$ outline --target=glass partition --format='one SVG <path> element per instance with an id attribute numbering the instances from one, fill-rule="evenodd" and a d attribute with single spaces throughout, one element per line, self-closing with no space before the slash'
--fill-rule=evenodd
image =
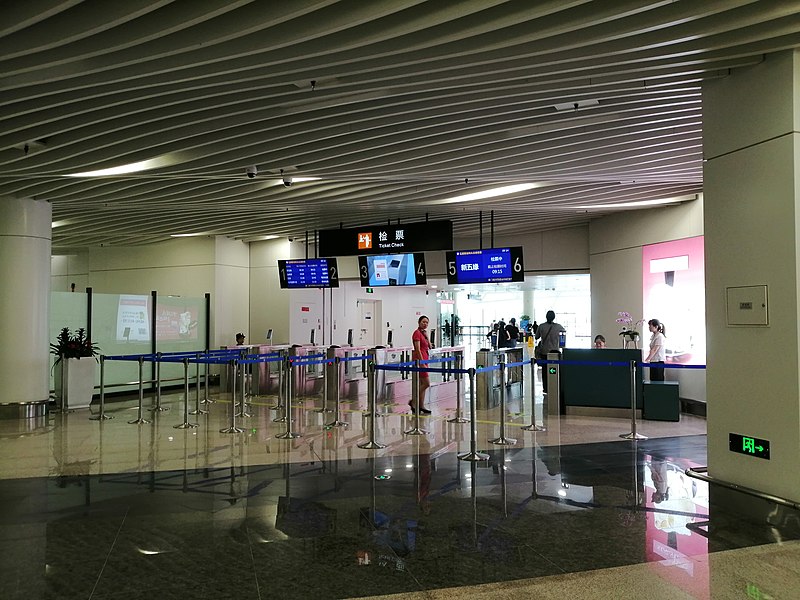
<path id="1" fill-rule="evenodd" d="M 93 338 L 98 344 L 103 355 L 109 356 L 120 355 L 143 354 L 151 352 L 151 336 L 150 327 L 151 295 L 111 294 L 93 294 Z M 138 384 L 123 387 L 116 384 L 138 382 L 138 363 L 133 361 L 117 361 L 111 360 L 105 362 L 105 384 L 112 387 L 108 391 L 138 390 Z M 151 370 L 148 363 L 143 374 L 145 380 L 150 380 Z M 96 384 L 99 385 L 99 369 Z"/>
<path id="2" fill-rule="evenodd" d="M 205 298 L 197 298 L 177 296 L 159 296 L 157 300 L 156 321 L 156 347 L 158 352 L 202 352 L 206 350 L 206 309 Z M 161 363 L 161 376 L 162 382 L 168 379 L 178 379 L 183 380 L 184 373 L 182 364 L 170 363 Z M 189 375 L 192 379 L 196 376 L 197 369 L 195 365 L 190 365 Z M 200 365 L 200 375 L 204 375 L 205 367 Z"/>
<path id="3" fill-rule="evenodd" d="M 87 294 L 83 293 L 63 292 L 52 292 L 50 296 L 49 335 L 49 343 L 54 343 L 63 327 L 68 327 L 73 333 L 80 328 L 87 329 Z M 57 357 L 50 354 L 50 390 L 54 390 L 54 372 L 53 365 Z"/>

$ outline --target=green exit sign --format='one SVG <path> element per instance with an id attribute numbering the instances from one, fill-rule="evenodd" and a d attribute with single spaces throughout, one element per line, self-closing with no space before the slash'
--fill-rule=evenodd
<path id="1" fill-rule="evenodd" d="M 368 287 L 366 288 L 365 289 L 366 293 L 371 294 L 374 292 L 373 288 Z"/>
<path id="2" fill-rule="evenodd" d="M 729 447 L 730 451 L 735 452 L 768 460 L 770 459 L 770 442 L 767 440 L 733 433 L 729 433 Z"/>

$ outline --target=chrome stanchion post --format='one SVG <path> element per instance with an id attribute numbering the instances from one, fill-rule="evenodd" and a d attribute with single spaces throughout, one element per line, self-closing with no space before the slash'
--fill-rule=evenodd
<path id="1" fill-rule="evenodd" d="M 168 411 L 169 407 L 162 407 L 161 373 L 160 375 L 161 366 L 162 353 L 158 352 L 156 355 L 156 405 L 149 410 L 156 412 L 161 412 Z"/>
<path id="2" fill-rule="evenodd" d="M 620 434 L 619 438 L 633 440 L 644 440 L 649 439 L 645 436 L 637 433 L 636 404 L 637 391 L 636 386 L 636 361 L 631 359 L 630 364 L 631 398 L 631 432 L 626 434 Z"/>
<path id="3" fill-rule="evenodd" d="M 188 413 L 195 415 L 207 414 L 209 412 L 200 408 L 200 360 L 202 356 L 201 353 L 196 353 L 196 379 L 195 408 Z"/>
<path id="4" fill-rule="evenodd" d="M 278 391 L 275 404 L 268 406 L 269 409 L 274 410 L 279 410 L 283 408 L 284 386 L 284 370 L 285 366 L 284 363 L 285 355 L 283 350 L 278 352 L 278 362 L 277 360 L 278 368 L 277 372 L 278 378 L 278 382 L 277 389 Z"/>
<path id="5" fill-rule="evenodd" d="M 201 401 L 201 404 L 209 404 L 215 402 L 209 395 L 209 384 L 210 366 L 209 362 L 205 362 L 204 367 L 204 397 Z M 205 354 L 206 359 L 210 358 L 207 351 Z"/>
<path id="6" fill-rule="evenodd" d="M 419 427 L 420 412 L 419 389 L 420 360 L 416 359 L 414 362 L 415 371 L 413 372 L 412 387 L 412 403 L 415 409 L 412 411 L 414 422 L 414 426 L 410 429 L 402 433 L 408 435 L 426 435 L 428 432 Z"/>
<path id="7" fill-rule="evenodd" d="M 190 423 L 188 419 L 189 391 L 189 380 L 188 373 L 189 361 L 188 357 L 184 357 L 182 360 L 184 368 L 184 419 L 183 423 L 173 426 L 173 428 L 180 429 L 185 429 L 198 427 L 198 423 Z"/>
<path id="8" fill-rule="evenodd" d="M 378 449 L 387 447 L 383 444 L 376 442 L 375 437 L 375 426 L 377 398 L 375 352 L 372 348 L 370 359 L 368 363 L 368 396 L 370 413 L 369 414 L 370 429 L 369 440 L 363 443 L 357 444 L 359 448 L 366 449 Z"/>
<path id="9" fill-rule="evenodd" d="M 516 444 L 516 439 L 505 437 L 506 403 L 506 357 L 504 353 L 497 356 L 500 368 L 500 430 L 498 438 L 489 439 L 489 442 L 498 445 L 512 445 Z"/>
<path id="10" fill-rule="evenodd" d="M 485 461 L 489 459 L 489 455 L 485 453 L 481 453 L 477 451 L 477 418 L 476 409 L 475 380 L 476 370 L 473 368 L 468 369 L 469 385 L 470 409 L 470 420 L 471 424 L 470 441 L 470 452 L 458 455 L 459 460 L 474 461 Z M 472 486 L 474 488 L 477 484 L 475 480 L 475 473 L 473 472 Z"/>
<path id="11" fill-rule="evenodd" d="M 334 420 L 326 424 L 326 427 L 347 427 L 349 424 L 340 420 L 340 395 L 341 391 L 340 370 L 340 366 L 341 362 L 340 358 L 336 353 L 336 347 L 332 346 L 329 350 L 329 352 L 334 361 L 333 365 L 334 369 L 334 388 L 333 403 L 334 403 L 333 412 Z"/>
<path id="12" fill-rule="evenodd" d="M 328 399 L 329 389 L 328 391 L 330 365 L 327 353 L 325 353 L 325 357 L 322 364 L 323 382 L 322 407 L 314 410 L 314 412 L 321 413 L 329 412 L 332 410 L 328 408 Z"/>
<path id="13" fill-rule="evenodd" d="M 220 429 L 220 433 L 242 433 L 244 430 L 236 426 L 236 410 L 235 403 L 236 381 L 234 377 L 231 381 L 232 386 L 233 396 L 231 403 L 230 420 L 230 425 L 228 428 Z M 228 368 L 232 371 L 235 371 L 235 366 L 236 360 L 234 359 L 229 362 Z"/>
<path id="14" fill-rule="evenodd" d="M 139 390 L 138 398 L 139 396 L 137 419 L 127 422 L 130 424 L 146 424 L 151 422 L 143 418 L 143 366 L 144 358 L 140 355 L 138 358 Z"/>
<path id="15" fill-rule="evenodd" d="M 542 426 L 538 426 L 536 423 L 535 398 L 536 361 L 535 358 L 531 358 L 531 378 L 530 376 L 531 384 L 531 424 L 526 426 L 522 426 L 521 429 L 527 431 L 538 431 L 542 432 L 547 430 Z"/>
<path id="16" fill-rule="evenodd" d="M 466 423 L 470 421 L 462 416 L 462 388 L 463 374 L 461 371 L 463 368 L 463 353 L 459 352 L 453 354 L 455 359 L 454 364 L 457 372 L 453 374 L 456 381 L 456 410 L 455 417 L 446 421 L 450 423 Z"/>
<path id="17" fill-rule="evenodd" d="M 104 386 L 105 356 L 101 355 L 99 358 L 100 366 L 100 406 L 98 415 L 90 416 L 90 420 L 104 420 L 113 419 L 113 416 L 107 415 L 105 413 L 105 393 Z"/>
<path id="18" fill-rule="evenodd" d="M 284 412 L 284 419 L 286 423 L 286 431 L 275 436 L 278 439 L 293 439 L 301 437 L 301 434 L 292 431 L 292 421 L 293 421 L 291 412 L 294 384 L 294 374 L 292 371 L 292 366 L 291 361 L 287 359 L 288 369 L 288 374 Z"/>
<path id="19" fill-rule="evenodd" d="M 364 372 L 367 374 L 367 411 L 362 416 L 369 417 L 374 414 L 377 417 L 383 417 L 387 415 L 384 413 L 377 412 L 377 401 L 373 404 L 370 403 L 371 394 L 374 392 L 377 399 L 377 376 L 370 378 L 368 369 L 370 364 L 374 366 L 377 362 L 377 349 L 371 347 L 368 351 L 367 371 Z M 374 388 L 371 392 L 371 388 Z"/>
<path id="20" fill-rule="evenodd" d="M 282 423 L 286 421 L 289 410 L 287 407 L 291 399 L 290 392 L 291 380 L 293 376 L 291 360 L 291 356 L 285 355 L 282 360 L 280 369 L 282 373 L 282 383 L 280 391 L 281 397 L 275 408 L 279 409 L 283 408 L 283 415 L 273 419 L 273 422 Z"/>
<path id="21" fill-rule="evenodd" d="M 251 363 L 240 364 L 239 368 L 240 370 L 240 411 L 239 416 L 243 418 L 247 418 L 253 416 L 247 412 L 246 401 L 245 386 L 247 370 L 247 366 Z"/>

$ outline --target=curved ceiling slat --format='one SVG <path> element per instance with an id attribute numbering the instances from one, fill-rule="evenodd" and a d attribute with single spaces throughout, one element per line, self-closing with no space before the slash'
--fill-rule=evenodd
<path id="1" fill-rule="evenodd" d="M 609 204 L 669 198 L 690 199 L 702 191 L 702 82 L 769 59 L 769 52 L 800 47 L 800 2 L 784 0 L 708 0 L 704 2 L 553 0 L 482 0 L 422 1 L 302 0 L 280 3 L 257 0 L 133 0 L 129 2 L 30 0 L 3 9 L 0 29 L 0 195 L 41 198 L 53 204 L 53 244 L 57 251 L 98 244 L 141 245 L 166 240 L 175 233 L 196 233 L 250 240 L 266 235 L 302 237 L 307 230 L 399 220 L 450 218 L 458 235 L 477 235 L 480 212 L 494 211 L 499 235 L 581 225 L 614 211 Z M 160 167 L 139 173 L 95 178 L 69 178 L 65 174 L 157 158 Z M 500 197 L 466 201 L 455 197 L 512 183 L 535 183 L 540 187 Z M 279 169 L 295 177 L 311 175 L 321 179 L 283 187 Z M 260 175 L 252 181 L 243 175 L 248 165 L 257 165 Z"/>

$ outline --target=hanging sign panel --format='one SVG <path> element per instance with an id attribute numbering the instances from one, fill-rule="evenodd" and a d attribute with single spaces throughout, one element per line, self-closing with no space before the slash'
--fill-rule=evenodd
<path id="1" fill-rule="evenodd" d="M 321 230 L 318 235 L 319 254 L 323 256 L 348 256 L 450 250 L 453 245 L 452 221 L 425 221 L 416 223 L 373 226 L 349 229 Z"/>
<path id="2" fill-rule="evenodd" d="M 507 248 L 499 248 L 455 251 L 447 252 L 446 256 L 448 284 L 466 284 L 512 282 L 524 282 L 524 275 L 523 252 L 521 247 L 509 247 Z"/>
<path id="3" fill-rule="evenodd" d="M 316 258 L 309 259 L 278 260 L 280 287 L 284 289 L 309 288 L 320 288 L 339 287 L 337 262 L 335 258 Z"/>
<path id="4" fill-rule="evenodd" d="M 426 275 L 424 253 L 402 253 L 398 254 L 359 256 L 359 274 L 362 287 L 422 285 L 427 284 Z"/>

